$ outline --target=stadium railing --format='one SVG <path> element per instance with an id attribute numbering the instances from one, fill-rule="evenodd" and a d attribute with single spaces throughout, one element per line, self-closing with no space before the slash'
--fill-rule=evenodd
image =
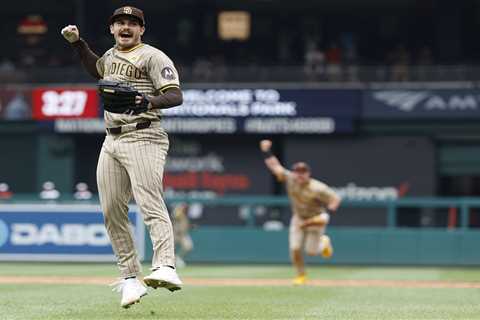
<path id="1" fill-rule="evenodd" d="M 471 209 L 480 208 L 480 197 L 407 197 L 393 200 L 366 200 L 358 201 L 344 200 L 341 207 L 352 208 L 384 208 L 386 216 L 386 228 L 396 228 L 399 214 L 399 209 L 404 208 L 422 209 L 429 208 L 435 208 L 454 209 L 454 214 L 459 216 L 459 228 L 465 230 L 469 228 L 469 221 Z M 247 220 L 245 226 L 250 227 L 255 226 L 255 216 L 252 209 L 256 206 L 274 206 L 287 207 L 291 204 L 286 196 L 260 196 L 230 195 L 221 197 L 209 198 L 179 197 L 170 197 L 165 199 L 168 205 L 173 205 L 177 203 L 196 203 L 208 206 L 235 206 L 244 208 L 247 213 Z M 75 200 L 72 195 L 63 195 L 59 198 L 55 200 L 41 200 L 36 195 L 26 194 L 20 194 L 8 199 L 0 199 L 0 206 L 3 204 L 35 204 L 39 205 L 46 204 L 50 205 L 55 204 L 98 204 L 98 197 L 96 196 L 89 200 Z"/>
<path id="2" fill-rule="evenodd" d="M 197 72 L 192 66 L 177 66 L 183 83 L 191 82 L 196 83 L 249 82 L 312 82 L 324 83 L 333 82 L 352 83 L 375 82 L 403 82 L 407 81 L 418 82 L 445 81 L 449 82 L 462 81 L 480 81 L 480 66 L 470 65 L 444 65 L 408 66 L 400 77 L 394 74 L 391 66 L 381 65 L 342 65 L 336 73 L 323 72 L 314 74 L 307 72 L 304 65 L 283 66 L 263 65 L 231 66 L 214 66 L 207 72 Z M 69 66 L 67 67 L 38 67 L 26 69 L 0 70 L 0 80 L 5 83 L 83 83 L 95 81 L 79 66 Z"/>

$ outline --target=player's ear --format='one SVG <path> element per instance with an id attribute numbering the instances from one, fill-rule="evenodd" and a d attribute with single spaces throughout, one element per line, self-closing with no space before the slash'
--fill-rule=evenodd
<path id="1" fill-rule="evenodd" d="M 114 34 L 113 28 L 113 24 L 112 23 L 109 27 L 110 29 L 110 33 L 113 34 Z"/>
<path id="2" fill-rule="evenodd" d="M 144 36 L 143 35 L 145 31 L 145 26 L 141 26 L 140 32 L 140 36 Z"/>

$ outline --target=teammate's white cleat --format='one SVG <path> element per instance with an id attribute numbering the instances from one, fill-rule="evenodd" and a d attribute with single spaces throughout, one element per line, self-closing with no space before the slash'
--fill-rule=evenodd
<path id="1" fill-rule="evenodd" d="M 154 270 L 150 275 L 145 277 L 144 281 L 146 285 L 155 289 L 162 287 L 167 289 L 173 292 L 173 291 L 180 290 L 182 285 L 182 282 L 178 276 L 175 269 L 166 266 L 162 266 Z"/>
<path id="2" fill-rule="evenodd" d="M 136 278 L 131 278 L 127 279 L 123 279 L 117 282 L 110 285 L 115 287 L 111 290 L 113 291 L 121 293 L 121 301 L 120 305 L 124 308 L 129 308 L 133 304 L 138 303 L 143 296 L 147 295 L 147 288 Z"/>

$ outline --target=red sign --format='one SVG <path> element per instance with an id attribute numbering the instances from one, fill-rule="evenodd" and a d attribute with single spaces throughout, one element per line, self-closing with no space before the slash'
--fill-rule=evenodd
<path id="1" fill-rule="evenodd" d="M 205 190 L 212 190 L 219 194 L 241 192 L 247 191 L 251 186 L 251 182 L 249 176 L 245 174 L 229 174 L 223 173 L 201 172 L 185 172 L 177 174 L 165 173 L 163 181 L 165 188 L 172 188 L 178 190 L 196 190 L 200 189 Z"/>
<path id="2" fill-rule="evenodd" d="M 99 118 L 99 109 L 98 95 L 95 89 L 77 88 L 35 88 L 32 93 L 33 109 L 33 119 L 40 120 L 46 120 L 62 118 Z"/>

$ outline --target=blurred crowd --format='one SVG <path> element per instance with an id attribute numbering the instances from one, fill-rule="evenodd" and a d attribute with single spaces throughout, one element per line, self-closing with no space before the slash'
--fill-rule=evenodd
<path id="1" fill-rule="evenodd" d="M 248 45 L 234 42 L 224 44 L 214 43 L 210 49 L 200 48 L 197 55 L 188 44 L 192 40 L 191 27 L 180 27 L 177 42 L 178 46 L 162 43 L 152 31 L 145 34 L 144 41 L 163 49 L 174 56 L 180 73 L 190 81 L 205 82 L 213 82 L 233 80 L 242 80 L 242 75 L 254 75 L 261 80 L 262 72 L 275 72 L 276 68 L 282 69 L 278 74 L 279 78 L 288 78 L 288 73 L 292 73 L 292 81 L 299 77 L 312 81 L 358 81 L 361 67 L 371 65 L 384 66 L 379 80 L 402 81 L 428 79 L 428 71 L 436 63 L 430 46 L 422 44 L 412 49 L 401 43 L 397 43 L 384 50 L 383 58 L 375 60 L 370 56 L 359 53 L 358 38 L 354 32 L 343 32 L 332 40 L 326 41 L 317 34 L 303 35 L 301 40 L 286 36 L 278 36 L 278 46 L 266 52 L 262 45 L 254 42 Z M 74 67 L 79 69 L 79 63 L 69 47 L 56 33 L 57 30 L 49 30 L 43 18 L 38 15 L 31 15 L 20 21 L 17 28 L 17 43 L 0 54 L 0 78 L 2 73 L 8 75 L 8 79 L 13 80 L 16 75 L 20 77 L 21 71 L 42 70 L 46 68 L 51 70 Z M 111 36 L 106 33 L 99 37 L 89 40 L 93 49 L 99 54 L 113 45 Z"/>
<path id="2" fill-rule="evenodd" d="M 358 81 L 360 68 L 370 63 L 358 55 L 357 47 L 354 41 L 346 41 L 334 42 L 324 45 L 310 38 L 305 44 L 303 59 L 292 60 L 279 57 L 268 62 L 257 59 L 252 55 L 247 59 L 241 61 L 231 60 L 227 61 L 225 54 L 217 53 L 196 57 L 191 61 L 180 60 L 178 67 L 180 74 L 188 73 L 188 78 L 200 82 L 206 82 L 229 81 L 228 77 L 237 70 L 245 73 L 254 72 L 263 68 L 273 68 L 284 67 L 286 71 L 290 68 L 301 68 L 306 80 L 315 81 Z M 76 58 L 65 44 L 61 42 L 56 44 L 57 48 L 52 51 L 52 45 L 41 35 L 26 35 L 20 38 L 20 43 L 14 56 L 6 56 L 0 57 L 0 73 L 12 74 L 16 71 L 26 71 L 34 69 L 79 67 L 79 63 Z M 386 52 L 382 61 L 378 61 L 377 65 L 385 67 L 380 80 L 398 81 L 421 80 L 428 80 L 428 71 L 434 64 L 434 58 L 430 47 L 426 45 L 411 50 L 401 43 Z"/>
<path id="3" fill-rule="evenodd" d="M 357 54 L 355 46 L 339 46 L 335 41 L 325 46 L 313 41 L 307 43 L 304 53 L 304 58 L 286 63 L 280 60 L 276 63 L 268 65 L 256 60 L 246 61 L 244 66 L 241 62 L 227 63 L 225 56 L 221 54 L 217 54 L 210 56 L 199 56 L 190 63 L 179 63 L 177 67 L 182 75 L 187 73 L 188 79 L 200 82 L 212 82 L 227 81 L 234 72 L 245 73 L 249 72 L 254 73 L 263 68 L 283 68 L 287 73 L 292 68 L 301 69 L 306 81 L 359 81 L 360 68 L 367 66 Z M 11 74 L 17 71 L 26 71 L 34 69 L 79 67 L 79 63 L 73 54 L 60 54 L 65 50 L 52 51 L 48 50 L 41 36 L 28 36 L 23 38 L 24 42 L 14 57 L 2 56 L 0 62 L 0 73 Z M 379 76 L 379 80 L 398 81 L 421 80 L 428 80 L 428 73 L 434 65 L 434 59 L 431 49 L 426 45 L 414 50 L 409 50 L 401 43 L 385 53 L 385 59 L 378 64 L 383 68 L 383 74 Z"/>
<path id="4" fill-rule="evenodd" d="M 61 193 L 56 187 L 55 183 L 51 181 L 46 181 L 42 184 L 42 188 L 38 195 L 38 199 L 43 200 L 52 201 L 57 200 L 61 198 Z M 75 184 L 73 192 L 73 199 L 78 200 L 91 200 L 93 197 L 93 193 L 89 189 L 88 185 L 84 182 L 79 182 Z M 0 182 L 0 200 L 8 200 L 14 198 L 15 194 L 10 188 L 9 184 L 5 182 Z"/>

